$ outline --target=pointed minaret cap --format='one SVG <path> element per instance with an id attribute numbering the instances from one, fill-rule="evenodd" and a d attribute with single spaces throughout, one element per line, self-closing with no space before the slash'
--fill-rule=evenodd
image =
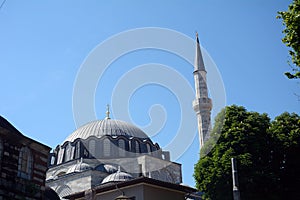
<path id="1" fill-rule="evenodd" d="M 198 32 L 196 30 L 196 42 L 199 43 Z"/>
<path id="2" fill-rule="evenodd" d="M 198 32 L 196 32 L 196 52 L 195 56 L 194 71 L 206 71 L 205 68 L 203 59 L 201 51 L 200 44 L 198 36 Z"/>
<path id="3" fill-rule="evenodd" d="M 110 119 L 110 113 L 109 108 L 109 104 L 107 104 L 106 118 L 104 119 Z"/>

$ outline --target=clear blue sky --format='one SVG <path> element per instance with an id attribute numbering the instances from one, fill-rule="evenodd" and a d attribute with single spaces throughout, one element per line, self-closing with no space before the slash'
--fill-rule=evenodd
<path id="1" fill-rule="evenodd" d="M 226 91 L 227 105 L 235 104 L 244 106 L 249 110 L 268 113 L 271 119 L 285 111 L 300 113 L 300 103 L 294 93 L 300 94 L 300 85 L 295 81 L 288 80 L 283 74 L 287 69 L 288 50 L 281 42 L 283 27 L 280 20 L 276 19 L 277 11 L 286 10 L 288 5 L 291 1 L 256 0 L 248 1 L 232 0 L 224 1 L 218 0 L 178 1 L 174 0 L 164 1 L 85 1 L 17 1 L 7 0 L 0 11 L 0 68 L 1 75 L 0 114 L 6 118 L 24 134 L 54 148 L 76 129 L 73 117 L 72 106 L 72 100 L 73 88 L 76 76 L 83 61 L 96 46 L 111 36 L 130 29 L 146 27 L 158 27 L 172 29 L 194 38 L 195 30 L 199 32 L 201 44 L 208 52 L 216 64 L 222 77 Z M 150 51 L 145 50 L 124 56 L 117 60 L 100 84 L 104 90 L 97 90 L 95 98 L 95 109 L 99 120 L 104 117 L 106 104 L 111 102 L 111 91 L 122 74 L 139 65 L 152 62 L 166 64 L 181 72 L 193 86 L 192 67 L 180 68 L 186 63 L 175 56 L 162 51 Z M 168 134 L 176 131 L 180 123 L 179 118 L 178 100 L 167 90 L 156 85 L 150 85 L 143 90 L 139 90 L 134 94 L 129 107 L 134 123 L 141 127 L 148 123 L 148 108 L 154 104 L 162 104 L 168 114 L 167 121 L 160 135 L 152 139 L 163 147 L 172 137 Z M 194 163 L 198 160 L 198 137 L 181 158 L 177 162 L 182 163 L 184 183 L 193 186 L 194 182 L 192 176 Z M 207 83 L 215 81 L 209 79 Z"/>

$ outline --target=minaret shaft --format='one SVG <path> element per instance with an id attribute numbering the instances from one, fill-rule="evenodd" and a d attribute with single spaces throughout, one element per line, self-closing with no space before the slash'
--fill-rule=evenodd
<path id="1" fill-rule="evenodd" d="M 196 53 L 195 57 L 194 70 L 193 75 L 194 73 L 195 89 L 196 93 L 195 95 L 195 99 L 193 102 L 193 106 L 195 113 L 196 111 L 198 126 L 199 138 L 200 146 L 200 150 L 203 146 L 205 141 L 209 138 L 209 134 L 211 125 L 211 116 L 212 102 L 210 98 L 208 98 L 208 93 L 206 76 L 206 72 L 202 55 L 200 47 L 199 39 L 198 38 L 198 34 L 196 34 Z"/>

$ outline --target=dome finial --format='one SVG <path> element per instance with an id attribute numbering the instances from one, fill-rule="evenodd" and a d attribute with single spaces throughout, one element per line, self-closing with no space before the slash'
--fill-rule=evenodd
<path id="1" fill-rule="evenodd" d="M 110 119 L 110 113 L 109 108 L 109 104 L 107 104 L 106 118 L 104 119 Z"/>

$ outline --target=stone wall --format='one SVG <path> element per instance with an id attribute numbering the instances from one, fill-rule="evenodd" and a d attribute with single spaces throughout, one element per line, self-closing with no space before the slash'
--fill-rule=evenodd
<path id="1" fill-rule="evenodd" d="M 47 168 L 48 156 L 50 148 L 23 135 L 15 129 L 12 125 L 7 122 L 4 118 L 0 117 L 0 159 L 0 199 L 8 199 L 12 200 L 17 199 L 25 199 L 29 200 L 42 199 L 44 195 L 45 187 L 45 180 Z M 25 162 L 26 166 L 21 167 Z"/>

